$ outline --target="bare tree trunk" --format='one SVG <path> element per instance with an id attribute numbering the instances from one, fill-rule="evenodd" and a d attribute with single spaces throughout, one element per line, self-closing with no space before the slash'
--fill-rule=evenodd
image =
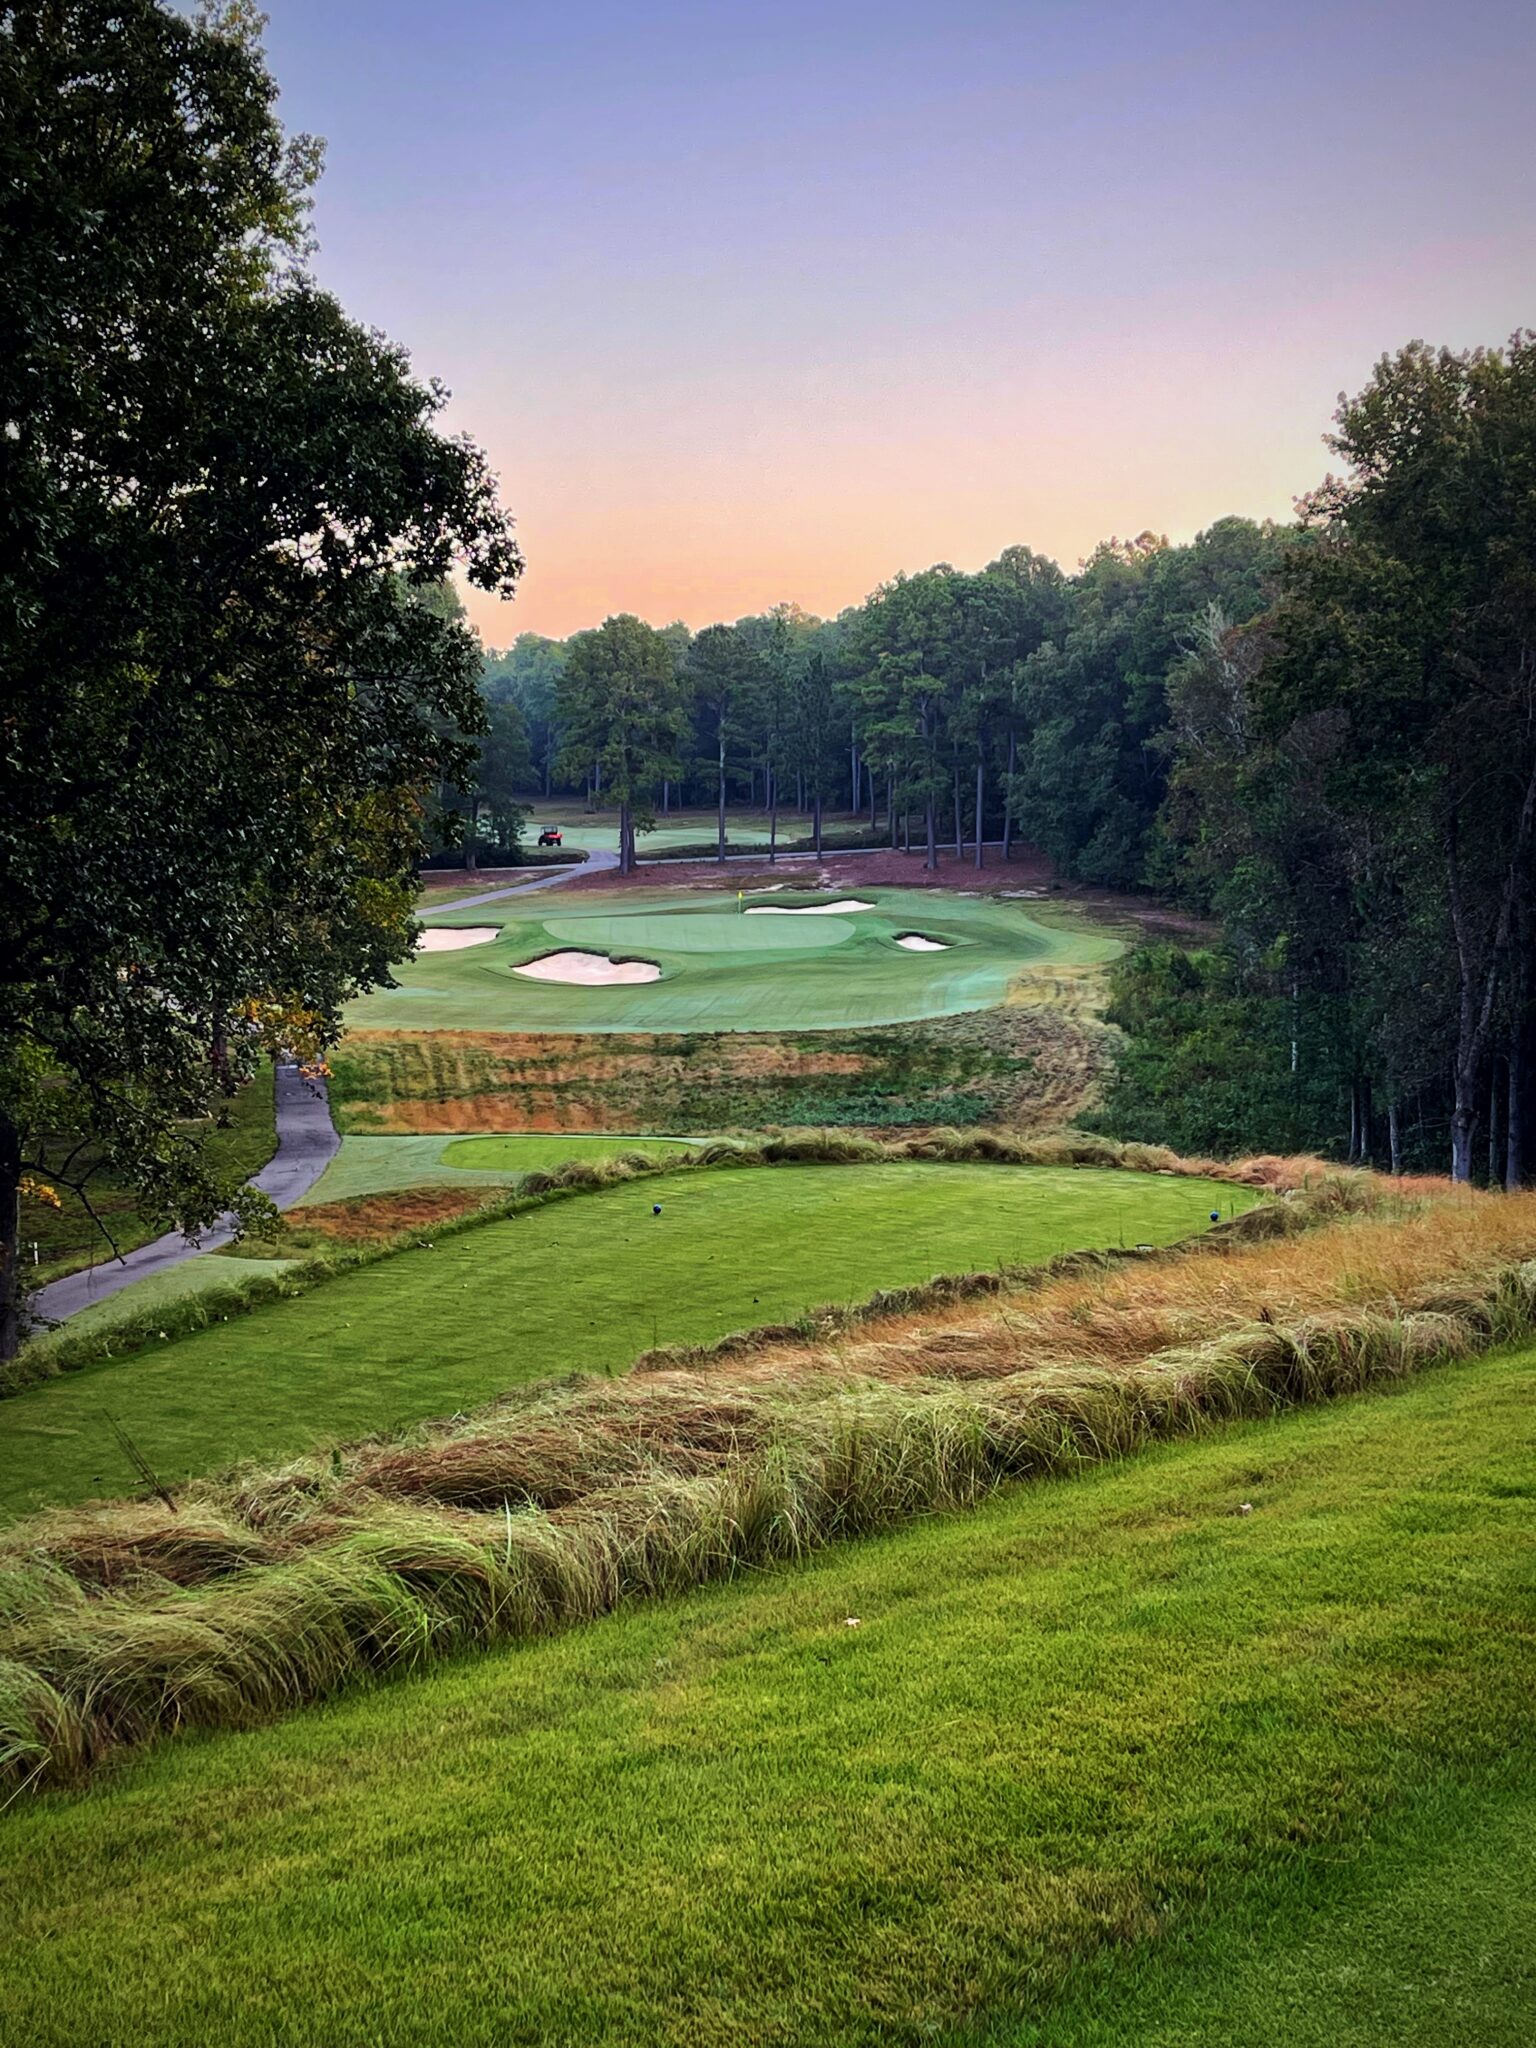
<path id="1" fill-rule="evenodd" d="M 952 769 L 952 790 L 955 836 L 954 840 L 955 854 L 957 861 L 963 857 L 963 833 L 959 770 L 956 762 Z"/>
<path id="2" fill-rule="evenodd" d="M 779 793 L 777 777 L 771 764 L 765 766 L 765 794 L 770 810 L 770 865 L 776 864 L 776 842 Z"/>
<path id="3" fill-rule="evenodd" d="M 887 818 L 891 850 L 895 850 L 898 842 L 898 831 L 897 816 L 894 806 L 895 787 L 894 769 L 888 772 L 887 789 Z"/>
<path id="4" fill-rule="evenodd" d="M 823 813 L 823 798 L 818 790 L 813 799 L 813 813 L 814 849 L 816 857 L 820 859 L 822 851 Z"/>
<path id="5" fill-rule="evenodd" d="M 1507 1064 L 1506 1142 L 1505 1151 L 1505 1188 L 1511 1192 L 1517 1191 L 1524 1181 L 1522 1075 L 1521 1041 L 1523 1018 L 1518 1015 L 1510 1037 Z"/>
<path id="6" fill-rule="evenodd" d="M 1500 1186 L 1502 1180 L 1501 1137 L 1501 1095 L 1498 1057 L 1494 1056 L 1489 1063 L 1488 1148 L 1487 1177 L 1489 1188 Z"/>
<path id="7" fill-rule="evenodd" d="M 472 799 L 470 805 L 469 813 L 464 836 L 462 852 L 462 865 L 466 871 L 473 872 L 477 870 L 477 851 L 478 799 Z"/>
<path id="8" fill-rule="evenodd" d="M 936 872 L 938 868 L 936 845 L 936 830 L 935 801 L 930 787 L 927 797 L 925 810 L 926 830 L 926 846 L 925 867 L 928 871 Z"/>
<path id="9" fill-rule="evenodd" d="M 1012 857 L 1012 802 L 1013 780 L 1016 770 L 1016 755 L 1017 737 L 1014 731 L 1010 729 L 1009 738 L 1007 774 L 1008 778 L 1003 817 L 1003 858 L 1006 864 Z"/>
<path id="10" fill-rule="evenodd" d="M 726 859 L 726 760 L 724 730 L 722 722 L 719 737 L 718 762 L 718 819 L 717 860 L 723 864 Z"/>
<path id="11" fill-rule="evenodd" d="M 633 839 L 630 821 L 630 807 L 627 800 L 622 800 L 619 807 L 619 851 L 620 873 L 627 875 L 633 871 L 634 863 Z"/>
<path id="12" fill-rule="evenodd" d="M 0 1114 L 0 1359 L 12 1359 L 19 1349 L 21 1329 L 20 1246 L 20 1198 L 21 1164 L 20 1133 L 10 1118 Z"/>
<path id="13" fill-rule="evenodd" d="M 851 814 L 856 816 L 860 808 L 860 753 L 856 740 L 850 746 L 851 797 Z"/>
<path id="14" fill-rule="evenodd" d="M 869 830 L 872 838 L 876 829 L 877 815 L 877 795 L 875 773 L 872 765 L 866 764 L 866 772 L 869 800 Z"/>
<path id="15" fill-rule="evenodd" d="M 976 769 L 975 820 L 975 867 L 979 872 L 984 866 L 983 845 L 984 762 L 979 754 Z"/>
<path id="16" fill-rule="evenodd" d="M 1390 1162 L 1390 1170 L 1393 1176 L 1401 1176 L 1402 1166 L 1401 1141 L 1398 1104 L 1395 1096 L 1388 1104 L 1388 1127 Z"/>

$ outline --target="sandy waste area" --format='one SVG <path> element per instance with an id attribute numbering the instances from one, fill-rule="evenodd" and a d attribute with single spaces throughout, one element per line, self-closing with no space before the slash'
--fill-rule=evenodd
<path id="1" fill-rule="evenodd" d="M 582 951 L 568 950 L 547 955 L 514 968 L 512 972 L 535 980 L 585 986 L 629 985 L 654 982 L 661 978 L 661 969 L 655 963 L 638 960 L 616 961 L 607 956 Z"/>
<path id="2" fill-rule="evenodd" d="M 844 899 L 829 903 L 806 906 L 753 905 L 747 907 L 746 915 L 838 915 L 871 910 L 876 907 L 873 903 L 858 899 Z"/>
<path id="3" fill-rule="evenodd" d="M 908 934 L 897 937 L 895 942 L 898 947 L 915 952 L 931 952 L 949 949 L 947 944 L 919 934 Z"/>
<path id="4" fill-rule="evenodd" d="M 500 927 L 473 927 L 469 928 L 440 928 L 423 930 L 416 945 L 417 953 L 442 953 L 455 951 L 487 943 L 499 936 Z"/>

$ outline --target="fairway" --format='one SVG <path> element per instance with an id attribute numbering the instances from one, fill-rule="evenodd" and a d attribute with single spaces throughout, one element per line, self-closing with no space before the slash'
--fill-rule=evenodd
<path id="1" fill-rule="evenodd" d="M 1211 1208 L 1229 1214 L 1255 1199 L 1245 1190 L 1197 1180 L 1109 1171 L 915 1163 L 708 1170 L 572 1196 L 345 1274 L 299 1297 L 30 1389 L 0 1403 L 0 1511 L 124 1491 L 134 1484 L 106 1417 L 120 1421 L 158 1472 L 172 1481 L 247 1457 L 277 1458 L 315 1444 L 472 1406 L 519 1382 L 577 1371 L 617 1372 L 652 1343 L 691 1343 L 945 1273 L 1036 1262 L 1073 1248 L 1175 1240 L 1203 1228 Z"/>
<path id="2" fill-rule="evenodd" d="M 347 1136 L 323 1175 L 297 1206 L 304 1207 L 429 1185 L 507 1187 L 529 1172 L 549 1171 L 573 1160 L 606 1160 L 631 1154 L 662 1155 L 687 1149 L 706 1140 L 618 1134 L 547 1135 L 539 1133 L 491 1133 L 476 1137 L 414 1136 L 399 1137 Z"/>
<path id="3" fill-rule="evenodd" d="M 1536 1906 L 1536 1754 L 1532 1648 L 1532 1354 L 1444 1366 L 1399 1390 L 1225 1430 L 826 1554 L 810 1565 L 652 1605 L 240 1735 L 177 1743 L 126 1764 L 92 1791 L 18 1805 L 0 1830 L 0 2033 L 47 2048 L 131 2039 L 149 2048 L 353 2042 L 488 2048 L 519 2040 L 641 2048 L 889 2048 L 925 2039 L 965 2048 L 1521 2048 L 1536 2029 L 1529 1923 Z"/>
<path id="4" fill-rule="evenodd" d="M 1012 978 L 1028 968 L 1104 963 L 1122 949 L 1101 931 L 1043 923 L 1014 903 L 937 891 L 870 890 L 870 908 L 812 916 L 743 914 L 734 894 L 607 893 L 541 902 L 514 914 L 510 898 L 493 942 L 422 956 L 397 969 L 398 988 L 376 990 L 348 1006 L 348 1024 L 367 1029 L 595 1032 L 822 1030 L 893 1023 L 992 1007 L 1005 999 Z M 661 979 L 644 986 L 595 987 L 537 983 L 513 971 L 544 956 L 570 948 L 657 965 Z M 765 909 L 844 899 L 792 896 L 759 898 Z M 429 929 L 452 930 L 452 913 L 442 913 L 427 920 Z M 915 933 L 933 942 L 932 949 L 913 950 L 901 942 Z"/>

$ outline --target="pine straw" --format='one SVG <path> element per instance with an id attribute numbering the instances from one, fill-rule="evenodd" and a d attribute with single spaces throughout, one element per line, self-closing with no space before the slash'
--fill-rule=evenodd
<path id="1" fill-rule="evenodd" d="M 771 1332 L 726 1361 L 704 1357 L 619 1381 L 588 1379 L 520 1391 L 479 1413 L 186 1487 L 173 1513 L 152 1502 L 57 1512 L 11 1530 L 0 1548 L 0 1764 L 22 1785 L 72 1778 L 124 1746 L 191 1726 L 240 1726 L 479 1644 L 524 1638 L 904 1520 L 974 1502 L 996 1486 L 1132 1454 L 1147 1443 L 1362 1390 L 1536 1332 L 1536 1197 L 1447 1199 L 1409 1209 L 1359 1178 L 1335 1176 L 1182 1252 L 1048 1276 L 938 1314 L 889 1313 L 826 1341 L 789 1343 Z"/>

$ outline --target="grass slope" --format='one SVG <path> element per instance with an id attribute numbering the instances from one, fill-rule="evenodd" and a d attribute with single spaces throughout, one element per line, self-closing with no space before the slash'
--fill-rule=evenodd
<path id="1" fill-rule="evenodd" d="M 515 898 L 497 906 L 500 937 L 460 952 L 426 955 L 398 970 L 398 987 L 371 992 L 348 1007 L 348 1023 L 358 1029 L 592 1032 L 819 1030 L 885 1024 L 983 1009 L 1002 1002 L 1014 977 L 1026 968 L 1095 963 L 1114 957 L 1120 942 L 1102 932 L 1041 923 L 1010 902 L 929 891 L 869 891 L 875 909 L 841 918 L 739 915 L 734 894 L 634 892 L 542 901 L 514 910 Z M 640 987 L 580 988 L 526 981 L 513 967 L 565 947 L 657 962 L 663 979 Z M 946 942 L 946 951 L 911 954 L 894 942 L 913 929 Z M 440 913 L 428 923 L 466 923 L 466 914 Z"/>
<path id="2" fill-rule="evenodd" d="M 1209 2048 L 1524 2044 L 1536 2023 L 1527 1934 L 1536 1897 L 1534 1355 L 1443 1367 L 1390 1393 L 1226 1430 L 827 1554 L 805 1568 L 694 1594 L 237 1737 L 178 1743 L 92 1791 L 14 1808 L 0 1827 L 0 2034 L 34 2043 L 476 2043 L 785 2044 Z"/>
<path id="3" fill-rule="evenodd" d="M 892 1163 L 875 1166 L 739 1168 L 612 1188 L 533 1210 L 340 1277 L 306 1295 L 0 1401 L 0 1511 L 118 1491 L 131 1481 L 106 1415 L 118 1418 L 162 1476 L 173 1480 L 248 1456 L 273 1456 L 473 1405 L 520 1381 L 576 1371 L 619 1371 L 652 1342 L 689 1343 L 949 1272 L 1044 1260 L 1066 1249 L 1141 1241 L 1167 1243 L 1198 1230 L 1213 1207 L 1228 1215 L 1252 1201 L 1246 1191 L 1196 1180 L 1086 1170 Z"/>

